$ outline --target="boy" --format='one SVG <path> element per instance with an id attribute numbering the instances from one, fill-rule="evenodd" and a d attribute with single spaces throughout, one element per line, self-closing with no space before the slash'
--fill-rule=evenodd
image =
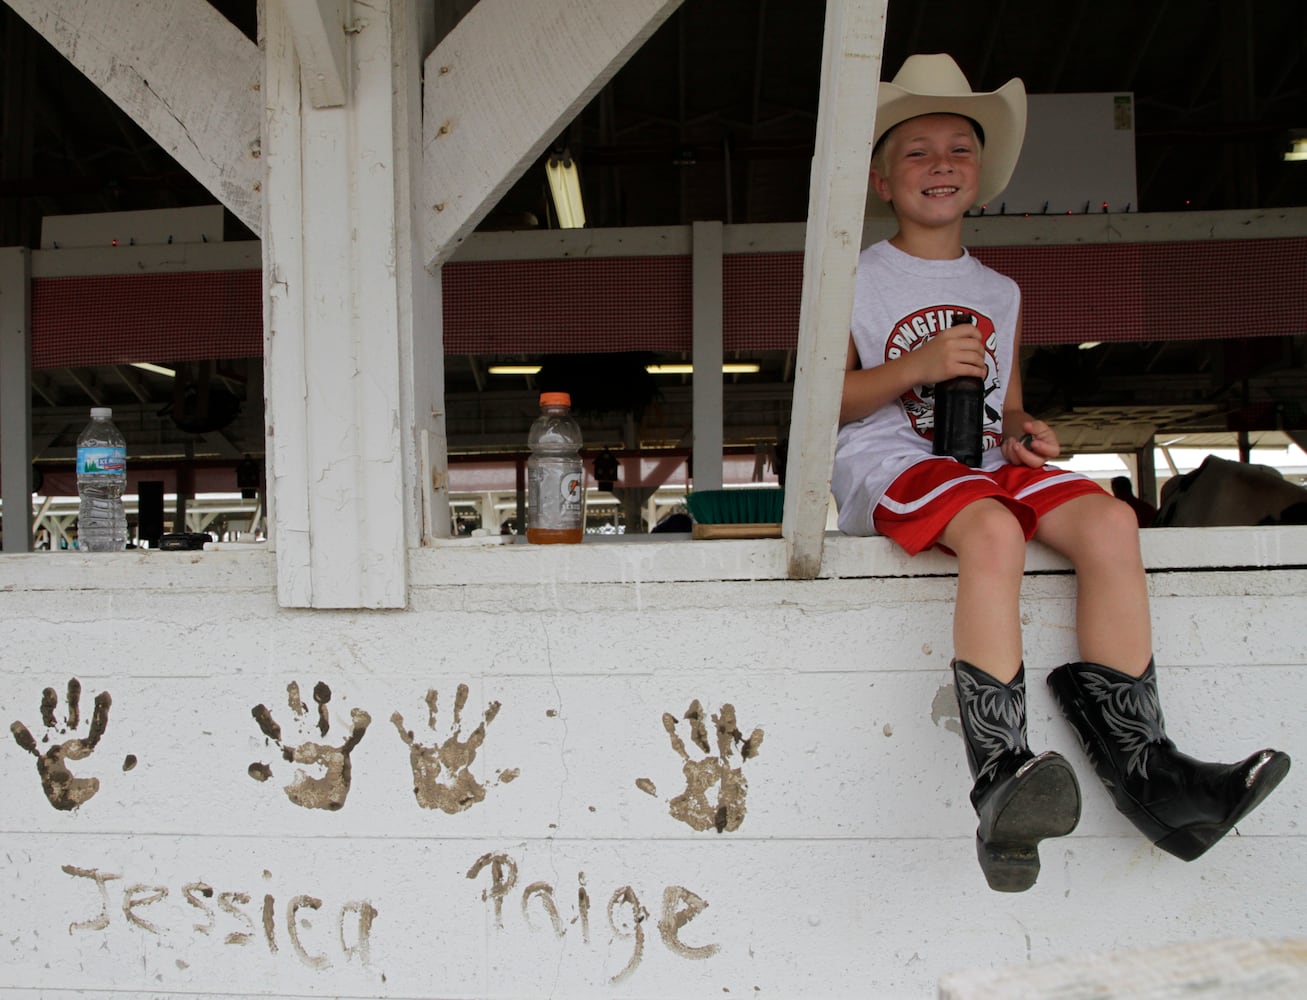
<path id="1" fill-rule="evenodd" d="M 879 92 L 870 180 L 873 210 L 893 211 L 897 234 L 866 249 L 860 257 L 832 486 L 843 532 L 887 535 L 911 554 L 936 545 L 959 560 L 952 663 L 978 819 L 977 854 L 989 886 L 997 891 L 1023 891 L 1039 874 L 1038 841 L 1072 832 L 1080 816 L 1079 785 L 1066 759 L 1052 751 L 1036 755 L 1028 748 L 1019 603 L 1026 542 L 1033 537 L 1071 560 L 1077 577 L 1077 637 L 1081 660 L 1054 669 L 1048 681 L 1120 810 L 1158 846 L 1189 861 L 1200 855 L 1270 793 L 1290 767 L 1287 755 L 1266 749 L 1233 766 L 1203 763 L 1179 753 L 1164 733 L 1152 658 L 1147 591 L 1134 512 L 1084 477 L 1045 465 L 1061 453 L 1056 433 L 1023 409 L 1019 367 L 1020 293 L 1015 283 L 971 258 L 960 243 L 964 213 L 1002 191 L 1012 174 L 1025 133 L 1025 92 L 1019 78 L 991 93 L 975 93 L 952 58 L 942 55 L 914 55 Z M 932 453 L 935 384 L 956 376 L 979 376 L 985 385 L 984 451 L 978 469 Z"/>

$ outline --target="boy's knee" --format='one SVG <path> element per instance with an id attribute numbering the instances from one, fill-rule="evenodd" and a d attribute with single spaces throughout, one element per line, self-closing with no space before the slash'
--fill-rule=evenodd
<path id="1" fill-rule="evenodd" d="M 1095 523 L 1099 532 L 1121 545 L 1132 548 L 1138 548 L 1138 519 L 1133 509 L 1122 500 L 1104 496 L 1096 512 Z"/>
<path id="2" fill-rule="evenodd" d="M 1126 559 L 1135 560 L 1139 559 L 1139 531 L 1137 519 L 1133 510 L 1129 505 L 1113 497 L 1105 496 L 1098 498 L 1094 508 L 1081 522 L 1081 541 L 1078 547 L 1080 560 L 1101 559 L 1116 562 Z"/>
<path id="3" fill-rule="evenodd" d="M 961 555 L 964 549 L 971 550 L 996 563 L 1014 559 L 1024 566 L 1026 537 L 1021 523 L 1010 508 L 996 500 L 988 498 L 976 502 L 963 509 L 954 520 L 958 545 L 951 546 Z"/>

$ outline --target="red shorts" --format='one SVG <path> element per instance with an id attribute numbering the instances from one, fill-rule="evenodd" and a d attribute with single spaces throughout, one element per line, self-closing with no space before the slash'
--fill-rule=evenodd
<path id="1" fill-rule="evenodd" d="M 962 508 L 979 499 L 993 497 L 1010 509 L 1021 525 L 1027 540 L 1033 537 L 1039 518 L 1067 501 L 1083 495 L 1107 493 L 1094 482 L 1079 473 L 1050 467 L 1036 468 L 1008 463 L 992 472 L 971 468 L 947 457 L 919 462 L 896 478 L 874 510 L 873 522 L 877 532 L 891 538 L 912 556 L 936 543 L 944 528 Z"/>

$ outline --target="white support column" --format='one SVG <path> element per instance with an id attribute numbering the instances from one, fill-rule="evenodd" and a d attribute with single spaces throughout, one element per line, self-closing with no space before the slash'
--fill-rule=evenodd
<path id="1" fill-rule="evenodd" d="M 396 208 L 411 174 L 411 108 L 397 104 L 396 93 L 413 75 L 403 71 L 409 48 L 397 53 L 391 11 L 397 10 L 408 32 L 408 0 L 373 6 L 349 37 L 350 87 L 345 108 L 314 109 L 301 89 L 300 67 L 282 0 L 269 0 L 265 7 L 265 207 L 264 211 L 265 337 L 269 503 L 281 605 L 291 607 L 404 607 L 407 602 L 407 535 L 415 521 L 404 500 L 415 495 L 417 445 L 408 428 L 430 429 L 430 421 L 414 422 L 413 408 L 430 400 L 415 393 L 413 322 L 420 281 L 415 281 L 409 211 Z"/>
<path id="2" fill-rule="evenodd" d="M 31 461 L 31 363 L 30 252 L 25 248 L 6 248 L 0 251 L 0 480 L 3 484 L 3 552 L 26 552 L 32 549 Z"/>
<path id="3" fill-rule="evenodd" d="M 827 0 L 820 99 L 805 244 L 804 272 L 783 523 L 789 576 L 802 579 L 814 578 L 820 570 L 842 379 L 849 334 L 855 272 L 865 211 L 875 104 L 881 67 L 887 0 Z"/>
<path id="4" fill-rule="evenodd" d="M 437 41 L 435 13 L 431 4 L 420 0 L 392 0 L 391 25 L 395 80 L 394 105 L 396 144 L 407 152 L 396 158 L 397 225 L 396 229 L 401 411 L 403 416 L 404 502 L 405 535 L 409 549 L 449 535 L 448 466 L 444 395 L 443 310 L 440 268 L 426 269 L 418 236 L 427 213 L 419 192 L 422 182 L 422 64 Z"/>
<path id="5" fill-rule="evenodd" d="M 719 222 L 695 222 L 692 227 L 692 257 L 693 389 L 692 413 L 693 455 L 692 472 L 694 488 L 700 490 L 721 489 L 723 480 L 723 340 L 722 265 L 723 225 Z"/>

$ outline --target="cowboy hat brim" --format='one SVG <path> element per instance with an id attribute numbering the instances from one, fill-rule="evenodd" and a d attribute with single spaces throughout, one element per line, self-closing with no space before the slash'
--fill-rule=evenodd
<path id="1" fill-rule="evenodd" d="M 1027 106 L 1024 83 L 1015 77 L 996 91 L 973 93 L 957 65 L 948 55 L 911 56 L 893 80 L 879 85 L 873 140 L 873 150 L 889 130 L 907 120 L 929 114 L 957 114 L 977 122 L 984 134 L 976 203 L 983 205 L 1002 191 L 1010 180 L 1020 154 L 1026 128 Z M 869 215 L 890 215 L 893 209 L 873 192 L 868 200 Z"/>

